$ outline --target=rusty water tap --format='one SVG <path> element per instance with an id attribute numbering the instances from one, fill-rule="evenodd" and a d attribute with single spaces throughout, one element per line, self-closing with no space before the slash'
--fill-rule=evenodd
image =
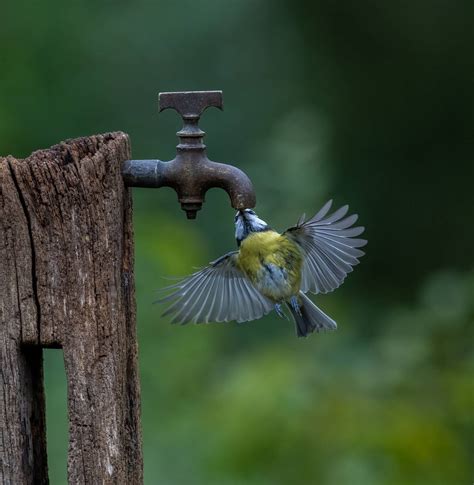
<path id="1" fill-rule="evenodd" d="M 183 127 L 177 134 L 180 140 L 175 158 L 168 162 L 157 160 L 129 160 L 124 162 L 122 171 L 125 184 L 132 187 L 172 187 L 177 193 L 182 209 L 186 212 L 188 219 L 195 219 L 197 211 L 201 209 L 207 190 L 213 187 L 220 187 L 228 192 L 233 209 L 253 208 L 257 202 L 251 181 L 244 172 L 233 166 L 215 162 L 209 160 L 206 153 L 206 146 L 203 142 L 204 132 L 198 126 L 199 119 L 205 109 L 212 106 L 222 109 L 222 91 L 192 91 L 190 92 L 167 92 L 159 94 L 159 111 L 170 108 L 175 109 L 181 116 L 183 120 Z"/>

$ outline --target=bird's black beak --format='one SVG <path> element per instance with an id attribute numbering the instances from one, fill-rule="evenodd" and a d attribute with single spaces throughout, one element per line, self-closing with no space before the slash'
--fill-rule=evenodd
<path id="1" fill-rule="evenodd" d="M 239 219 L 240 220 L 244 221 L 245 219 L 245 214 L 244 210 L 238 210 L 235 216 L 235 221 L 236 223 Z"/>

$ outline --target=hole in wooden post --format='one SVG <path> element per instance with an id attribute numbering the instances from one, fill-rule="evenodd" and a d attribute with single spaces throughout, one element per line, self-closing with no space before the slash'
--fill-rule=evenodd
<path id="1" fill-rule="evenodd" d="M 67 398 L 67 384 L 64 365 L 63 351 L 55 349 L 44 349 L 44 382 L 46 401 L 46 419 L 47 445 L 49 476 L 50 483 L 57 484 L 62 483 L 67 484 L 67 461 L 68 439 Z"/>

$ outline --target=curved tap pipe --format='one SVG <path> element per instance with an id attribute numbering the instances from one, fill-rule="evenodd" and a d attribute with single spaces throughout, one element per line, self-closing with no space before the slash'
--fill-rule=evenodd
<path id="1" fill-rule="evenodd" d="M 127 186 L 152 188 L 171 187 L 176 191 L 179 200 L 189 219 L 194 219 L 198 210 L 200 210 L 205 199 L 205 193 L 211 188 L 215 187 L 222 188 L 228 193 L 232 207 L 236 210 L 255 207 L 256 203 L 256 198 L 252 183 L 246 174 L 241 170 L 231 165 L 224 164 L 211 161 L 206 158 L 198 163 L 193 165 L 183 162 L 178 157 L 168 163 L 160 160 L 128 160 L 123 163 L 122 170 L 124 182 Z"/>

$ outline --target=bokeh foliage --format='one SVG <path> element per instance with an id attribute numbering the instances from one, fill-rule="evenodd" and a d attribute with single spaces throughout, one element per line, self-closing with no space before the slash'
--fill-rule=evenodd
<path id="1" fill-rule="evenodd" d="M 202 120 L 211 158 L 240 165 L 251 177 L 257 190 L 259 214 L 280 230 L 293 223 L 302 212 L 312 213 L 330 196 L 339 204 L 349 202 L 367 228 L 367 256 L 341 289 L 316 301 L 340 323 L 338 332 L 297 341 L 290 324 L 273 316 L 250 324 L 176 327 L 159 318 L 160 308 L 152 305 L 155 288 L 167 283 L 161 276 L 183 275 L 233 247 L 233 212 L 224 193 L 212 190 L 196 222 L 187 222 L 171 190 L 135 190 L 136 272 L 146 483 L 247 484 L 452 484 L 472 482 L 474 387 L 473 323 L 474 317 L 473 143 L 473 2 L 467 1 L 417 0 L 413 2 L 248 0 L 188 2 L 139 1 L 3 2 L 0 59 L 0 152 L 23 156 L 67 138 L 114 130 L 130 133 L 134 157 L 172 159 L 179 120 L 172 111 L 157 115 L 157 91 L 193 89 L 224 89 L 225 111 L 208 110 Z M 65 386 L 60 352 L 47 351 L 46 364 L 50 474 L 52 483 L 65 483 L 66 445 Z"/>

